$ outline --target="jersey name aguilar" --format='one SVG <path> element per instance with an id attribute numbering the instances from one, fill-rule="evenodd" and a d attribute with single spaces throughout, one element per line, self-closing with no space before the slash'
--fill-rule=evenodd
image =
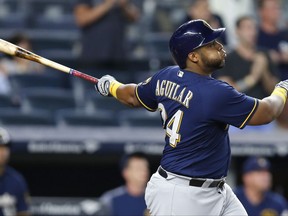
<path id="1" fill-rule="evenodd" d="M 156 88 L 155 93 L 156 96 L 164 96 L 168 98 L 178 102 L 185 106 L 187 108 L 189 108 L 189 103 L 193 96 L 193 93 L 185 87 L 181 89 L 180 87 L 181 86 L 176 83 L 166 80 L 157 80 Z"/>

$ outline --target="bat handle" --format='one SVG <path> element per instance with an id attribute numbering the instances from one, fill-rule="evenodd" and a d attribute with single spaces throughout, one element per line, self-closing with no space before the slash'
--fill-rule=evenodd
<path id="1" fill-rule="evenodd" d="M 79 77 L 83 79 L 87 80 L 95 84 L 98 83 L 98 79 L 94 77 L 84 73 L 78 71 L 73 69 L 70 69 L 69 74 L 73 75 L 74 76 Z"/>

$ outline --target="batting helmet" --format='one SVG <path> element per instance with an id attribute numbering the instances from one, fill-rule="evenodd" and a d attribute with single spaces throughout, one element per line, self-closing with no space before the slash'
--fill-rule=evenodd
<path id="1" fill-rule="evenodd" d="M 3 128 L 0 128 L 0 147 L 1 145 L 4 146 L 2 145 L 6 146 L 10 146 L 10 136 L 7 130 Z"/>
<path id="2" fill-rule="evenodd" d="M 186 61 L 188 54 L 197 48 L 203 46 L 219 37 L 225 30 L 225 28 L 212 29 L 212 28 L 206 21 L 199 19 L 195 20 L 192 20 L 181 25 L 173 34 L 170 39 L 169 45 L 171 53 L 176 62 L 179 66 L 182 69 L 186 67 Z"/>

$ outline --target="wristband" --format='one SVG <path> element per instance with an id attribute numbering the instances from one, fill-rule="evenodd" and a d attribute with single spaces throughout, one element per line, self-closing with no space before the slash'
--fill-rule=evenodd
<path id="1" fill-rule="evenodd" d="M 272 93 L 271 95 L 275 95 L 280 96 L 283 100 L 284 104 L 286 103 L 287 95 L 287 90 L 281 87 L 276 87 Z"/>
<path id="2" fill-rule="evenodd" d="M 109 87 L 109 91 L 111 95 L 117 99 L 117 95 L 116 93 L 118 88 L 123 85 L 123 84 L 117 81 L 118 80 L 114 80 L 112 81 L 111 82 Z"/>

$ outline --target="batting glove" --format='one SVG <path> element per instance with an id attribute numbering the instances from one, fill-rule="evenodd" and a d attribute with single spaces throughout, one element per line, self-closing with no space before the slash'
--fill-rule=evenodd
<path id="1" fill-rule="evenodd" d="M 288 78 L 287 80 L 281 81 L 278 83 L 277 83 L 275 87 L 279 87 L 284 88 L 288 93 Z"/>
<path id="2" fill-rule="evenodd" d="M 109 89 L 111 82 L 115 80 L 115 78 L 109 75 L 106 75 L 104 76 L 99 79 L 98 78 L 98 82 L 95 86 L 96 91 L 97 90 L 100 95 L 105 96 L 111 96 L 109 90 Z"/>

